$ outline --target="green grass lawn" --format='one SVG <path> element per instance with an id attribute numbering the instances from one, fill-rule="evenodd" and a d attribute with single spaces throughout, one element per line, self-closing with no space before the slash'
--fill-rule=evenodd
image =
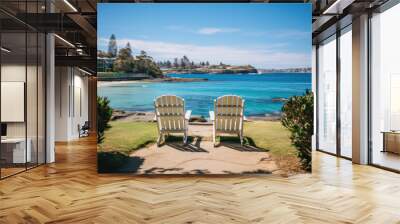
<path id="1" fill-rule="evenodd" d="M 127 154 L 130 152 L 143 147 L 148 144 L 156 142 L 158 133 L 157 132 L 157 127 L 156 123 L 148 122 L 135 122 L 117 121 L 113 121 L 115 122 L 110 122 L 111 128 L 105 132 L 105 138 L 103 142 L 100 147 L 100 151 L 119 151 Z"/>
<path id="2" fill-rule="evenodd" d="M 279 121 L 255 121 L 253 122 L 248 122 L 244 124 L 244 135 L 252 139 L 257 147 L 269 150 L 273 155 L 282 156 L 296 156 L 296 150 L 291 144 L 290 136 L 290 132 L 284 127 L 283 127 Z"/>
<path id="3" fill-rule="evenodd" d="M 143 147 L 148 144 L 157 142 L 157 127 L 156 123 L 150 122 L 137 122 L 115 121 L 114 122 L 110 122 L 111 128 L 105 132 L 105 138 L 100 148 L 101 151 L 119 151 L 126 154 L 135 150 Z M 255 121 L 253 122 L 246 122 L 244 126 L 244 135 L 250 139 L 257 147 L 268 150 L 268 151 L 277 156 L 296 156 L 296 150 L 291 144 L 289 137 L 290 133 L 282 126 L 280 122 L 274 121 Z"/>

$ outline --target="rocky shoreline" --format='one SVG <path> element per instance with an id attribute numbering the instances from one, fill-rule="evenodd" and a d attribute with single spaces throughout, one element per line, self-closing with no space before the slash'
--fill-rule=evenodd
<path id="1" fill-rule="evenodd" d="M 167 77 L 169 78 L 165 78 L 153 80 L 153 82 L 201 82 L 208 81 L 208 79 L 206 78 L 177 78 Z"/>
<path id="2" fill-rule="evenodd" d="M 252 66 L 248 65 L 242 66 L 224 65 L 221 65 L 217 66 L 216 65 L 212 66 L 196 68 L 175 68 L 163 69 L 163 74 L 247 74 L 252 73 L 257 74 L 258 70 Z"/>
<path id="3" fill-rule="evenodd" d="M 114 121 L 138 121 L 149 122 L 154 121 L 155 115 L 155 113 L 151 111 L 132 111 L 114 110 L 112 116 L 111 120 Z M 266 115 L 264 116 L 250 116 L 246 117 L 247 121 L 279 121 L 281 116 L 277 115 Z M 209 122 L 207 117 L 205 118 L 200 116 L 192 115 L 190 121 L 190 122 L 201 123 L 207 123 Z"/>
<path id="4" fill-rule="evenodd" d="M 108 81 L 102 80 L 98 81 L 98 86 L 118 85 L 119 84 L 138 83 L 163 83 L 161 82 L 170 83 L 176 83 L 195 82 L 205 82 L 209 80 L 206 78 L 175 78 L 169 77 L 167 78 L 156 78 L 152 79 L 132 80 L 106 80 Z"/>

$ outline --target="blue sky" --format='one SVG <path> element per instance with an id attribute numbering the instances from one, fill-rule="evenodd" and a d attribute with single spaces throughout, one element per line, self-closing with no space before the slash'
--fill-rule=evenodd
<path id="1" fill-rule="evenodd" d="M 236 65 L 251 64 L 259 68 L 283 68 L 311 66 L 311 4 L 305 4 L 219 4 L 155 4 L 99 3 L 98 8 L 98 48 L 106 51 L 108 40 L 112 33 L 116 35 L 119 47 L 125 46 L 129 41 L 136 55 L 140 50 L 144 50 L 156 60 L 168 60 L 185 55 L 195 62 L 204 61 L 210 61 L 210 63 L 223 63 Z"/>

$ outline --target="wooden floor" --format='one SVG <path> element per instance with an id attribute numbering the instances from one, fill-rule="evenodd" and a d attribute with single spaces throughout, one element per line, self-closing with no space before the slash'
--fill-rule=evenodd
<path id="1" fill-rule="evenodd" d="M 96 146 L 94 140 L 87 140 L 66 145 L 58 145 L 55 164 L 40 167 L 0 181 L 0 223 L 174 223 L 350 223 L 400 223 L 400 175 L 372 167 L 353 165 L 348 161 L 320 153 L 314 153 L 313 174 L 303 174 L 287 178 L 278 176 L 206 177 L 160 177 L 152 178 L 117 175 L 98 175 L 96 171 Z"/>
<path id="2" fill-rule="evenodd" d="M 373 163 L 381 166 L 386 167 L 397 170 L 400 170 L 400 155 L 390 152 L 383 152 L 376 150 L 373 155 Z"/>

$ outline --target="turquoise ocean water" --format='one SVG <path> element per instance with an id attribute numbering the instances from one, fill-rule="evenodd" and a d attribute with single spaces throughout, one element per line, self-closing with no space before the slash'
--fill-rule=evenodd
<path id="1" fill-rule="evenodd" d="M 202 115 L 208 118 L 208 111 L 213 109 L 213 100 L 222 95 L 232 94 L 242 96 L 245 100 L 245 115 L 250 116 L 279 115 L 283 102 L 273 102 L 272 98 L 286 98 L 296 95 L 302 95 L 307 89 L 311 89 L 311 73 L 270 73 L 268 74 L 242 74 L 238 75 L 222 74 L 170 74 L 171 77 L 206 78 L 210 81 L 202 82 L 152 83 L 123 83 L 99 86 L 98 91 L 98 96 L 106 96 L 110 99 L 112 108 L 129 111 L 154 111 L 153 101 L 158 96 L 168 94 L 176 95 L 185 98 L 186 110 L 192 110 L 192 115 Z"/>

